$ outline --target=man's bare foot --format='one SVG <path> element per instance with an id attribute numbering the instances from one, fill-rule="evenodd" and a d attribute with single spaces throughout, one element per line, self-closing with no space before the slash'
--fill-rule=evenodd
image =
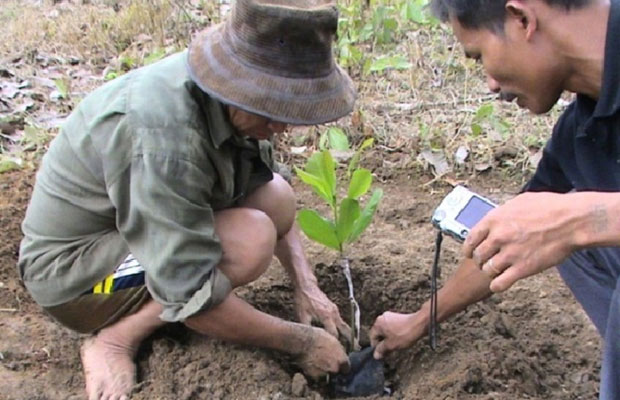
<path id="1" fill-rule="evenodd" d="M 348 357 L 339 341 L 325 330 L 318 328 L 310 328 L 311 332 L 306 343 L 305 350 L 299 358 L 298 364 L 309 377 L 316 379 L 327 373 L 347 372 L 349 368 L 349 364 Z"/>
<path id="2" fill-rule="evenodd" d="M 106 339 L 105 337 L 96 336 L 86 340 L 81 349 L 81 357 L 84 370 L 88 400 L 125 400 L 129 399 L 131 390 L 135 384 L 136 367 L 133 361 L 135 354 L 135 349 Z"/>

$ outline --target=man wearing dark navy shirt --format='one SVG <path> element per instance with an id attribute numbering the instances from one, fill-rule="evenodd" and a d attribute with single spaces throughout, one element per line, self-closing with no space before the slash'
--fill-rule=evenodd
<path id="1" fill-rule="evenodd" d="M 464 261 L 440 291 L 438 299 L 438 319 L 443 320 L 495 292 L 506 290 L 517 281 L 555 266 L 604 339 L 600 392 L 600 400 L 620 399 L 620 0 L 432 0 L 432 7 L 438 17 L 451 25 L 467 56 L 480 61 L 485 69 L 489 88 L 504 98 L 537 114 L 548 112 L 565 91 L 576 93 L 577 97 L 560 118 L 548 143 L 536 172 L 523 193 L 487 214 L 470 233 L 463 247 Z M 387 312 L 377 318 L 371 332 L 376 357 L 380 358 L 390 351 L 411 346 L 427 331 L 429 324 L 429 303 L 413 314 Z"/>

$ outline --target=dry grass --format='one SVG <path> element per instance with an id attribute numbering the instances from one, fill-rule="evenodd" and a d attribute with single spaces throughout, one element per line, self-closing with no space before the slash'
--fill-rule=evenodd
<path id="1" fill-rule="evenodd" d="M 0 55 L 4 61 L 22 57 L 28 58 L 41 53 L 53 55 L 63 58 L 76 57 L 82 58 L 92 64 L 100 64 L 122 55 L 132 56 L 139 60 L 150 53 L 160 49 L 174 51 L 184 48 L 189 41 L 193 32 L 209 24 L 217 9 L 209 2 L 200 7 L 187 0 L 137 0 L 125 1 L 97 0 L 52 3 L 47 1 L 29 1 L 5 0 L 0 15 L 0 22 L 3 26 L 3 40 L 0 44 Z"/>
<path id="2" fill-rule="evenodd" d="M 464 57 L 461 47 L 452 35 L 447 26 L 412 27 L 397 44 L 375 49 L 375 53 L 385 52 L 407 55 L 413 67 L 405 71 L 390 70 L 384 73 L 370 76 L 359 75 L 357 80 L 361 95 L 358 107 L 363 110 L 375 133 L 389 149 L 401 148 L 410 150 L 409 160 L 403 160 L 403 166 L 415 164 L 429 168 L 428 162 L 418 156 L 426 150 L 444 154 L 453 171 L 462 178 L 489 169 L 501 169 L 508 173 L 529 174 L 536 164 L 536 156 L 550 135 L 553 124 L 559 114 L 560 105 L 547 115 L 537 117 L 513 104 L 502 103 L 487 89 L 483 72 L 480 66 Z M 455 153 L 461 146 L 469 150 L 469 156 L 463 164 L 455 163 Z M 476 114 L 481 107 L 490 105 L 493 109 L 492 114 L 481 120 L 476 119 Z M 477 135 L 473 127 L 475 122 L 483 129 Z"/>

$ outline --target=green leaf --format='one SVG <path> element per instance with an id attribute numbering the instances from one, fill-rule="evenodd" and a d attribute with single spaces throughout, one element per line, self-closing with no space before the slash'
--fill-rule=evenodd
<path id="1" fill-rule="evenodd" d="M 351 53 L 351 58 L 354 62 L 358 63 L 362 60 L 363 56 L 363 52 L 357 47 L 351 44 L 349 49 L 350 55 Z"/>
<path id="2" fill-rule="evenodd" d="M 32 125 L 27 125 L 24 130 L 24 134 L 20 139 L 20 143 L 22 146 L 22 150 L 27 151 L 35 150 L 40 147 L 44 146 L 46 141 L 48 138 L 44 130 L 42 130 L 36 126 Z"/>
<path id="3" fill-rule="evenodd" d="M 398 56 L 383 56 L 376 59 L 371 63 L 369 67 L 367 72 L 382 72 L 387 69 L 395 69 L 399 70 L 406 69 L 410 68 L 412 65 L 405 56 L 396 55 Z"/>
<path id="4" fill-rule="evenodd" d="M 493 113 L 494 109 L 492 104 L 488 103 L 479 107 L 477 111 L 476 112 L 474 119 L 477 121 L 482 121 L 490 117 Z"/>
<path id="5" fill-rule="evenodd" d="M 373 62 L 373 60 L 369 58 L 367 58 L 364 62 L 362 68 L 362 72 L 364 75 L 368 75 L 370 72 L 370 67 L 372 66 Z"/>
<path id="6" fill-rule="evenodd" d="M 374 141 L 374 138 L 368 138 L 363 142 L 351 159 L 351 160 L 347 169 L 347 176 L 351 176 L 352 172 L 356 169 L 360 159 L 361 159 L 361 155 L 364 150 L 369 147 L 373 145 Z"/>
<path id="7" fill-rule="evenodd" d="M 364 141 L 358 151 L 360 152 L 373 145 L 374 143 L 374 138 L 369 138 L 365 140 Z"/>
<path id="8" fill-rule="evenodd" d="M 321 197 L 335 210 L 336 204 L 335 199 L 336 183 L 335 163 L 329 151 L 325 150 L 320 152 L 316 152 L 310 157 L 306 163 L 305 170 L 303 171 L 296 169 L 298 175 L 305 183 L 310 184 Z"/>
<path id="9" fill-rule="evenodd" d="M 366 205 L 361 213 L 360 217 L 355 221 L 354 227 L 349 237 L 347 242 L 350 243 L 354 241 L 361 235 L 371 222 L 380 201 L 383 195 L 383 191 L 380 189 L 375 189 L 370 199 Z"/>
<path id="10" fill-rule="evenodd" d="M 346 135 L 342 129 L 337 127 L 332 127 L 327 130 L 325 135 L 327 136 L 330 148 L 331 149 L 341 151 L 346 151 L 350 148 L 348 139 Z"/>
<path id="11" fill-rule="evenodd" d="M 396 19 L 392 18 L 386 18 L 383 22 L 384 29 L 385 29 L 388 31 L 393 31 L 397 30 L 398 26 L 398 22 Z"/>
<path id="12" fill-rule="evenodd" d="M 116 72 L 114 71 L 110 71 L 112 72 L 109 72 L 105 75 L 104 80 L 107 81 L 115 79 L 120 75 Z"/>
<path id="13" fill-rule="evenodd" d="M 335 207 L 334 198 L 336 191 L 336 164 L 329 151 L 325 150 L 313 154 L 306 163 L 306 172 L 317 177 L 322 181 L 325 182 L 325 193 L 329 196 L 329 200 L 326 199 L 329 204 L 333 207 Z"/>
<path id="14" fill-rule="evenodd" d="M 318 195 L 330 204 L 333 200 L 333 195 L 330 190 L 327 182 L 325 182 L 322 178 L 309 173 L 295 167 L 295 170 L 299 178 L 305 183 L 311 186 Z"/>
<path id="15" fill-rule="evenodd" d="M 68 98 L 69 90 L 69 86 L 67 82 L 63 79 L 55 79 L 54 82 L 59 94 L 60 94 L 61 98 L 66 99 Z"/>
<path id="16" fill-rule="evenodd" d="M 417 1 L 411 0 L 407 0 L 404 5 L 401 14 L 402 17 L 416 23 L 420 24 L 424 24 L 428 22 L 425 14 L 423 9 L 423 5 Z"/>
<path id="17" fill-rule="evenodd" d="M 310 239 L 333 249 L 340 251 L 341 249 L 341 244 L 338 239 L 334 225 L 331 221 L 325 219 L 319 215 L 315 210 L 303 209 L 297 214 L 297 220 L 301 229 Z"/>
<path id="18" fill-rule="evenodd" d="M 9 157 L 5 155 L 0 155 L 0 173 L 3 173 L 15 170 L 20 169 L 23 163 L 21 159 L 17 158 Z"/>
<path id="19" fill-rule="evenodd" d="M 335 197 L 336 189 L 336 173 L 335 171 L 336 165 L 329 151 L 322 151 L 322 164 L 321 162 L 322 169 L 322 175 L 324 179 L 328 184 L 330 189 L 330 193 L 333 199 Z"/>
<path id="20" fill-rule="evenodd" d="M 479 124 L 475 123 L 472 123 L 471 126 L 472 133 L 474 137 L 475 137 L 479 136 L 482 132 L 482 128 Z"/>
<path id="21" fill-rule="evenodd" d="M 328 139 L 329 139 L 326 133 L 325 133 L 321 135 L 319 139 L 319 148 L 321 151 L 329 149 L 328 148 Z"/>
<path id="22" fill-rule="evenodd" d="M 373 23 L 368 23 L 360 30 L 359 35 L 360 42 L 361 41 L 366 41 L 370 39 L 375 33 L 375 29 L 372 24 Z"/>
<path id="23" fill-rule="evenodd" d="M 148 65 L 160 60 L 160 59 L 164 58 L 166 54 L 165 49 L 157 49 L 144 58 L 143 63 L 144 65 Z"/>
<path id="24" fill-rule="evenodd" d="M 127 55 L 124 55 L 119 58 L 119 62 L 121 70 L 127 71 L 132 69 L 135 65 L 135 61 L 132 57 Z"/>
<path id="25" fill-rule="evenodd" d="M 363 195 L 369 190 L 372 183 L 372 176 L 371 172 L 367 169 L 362 168 L 354 171 L 349 185 L 348 192 L 348 198 L 356 199 Z"/>
<path id="26" fill-rule="evenodd" d="M 359 204 L 357 200 L 350 198 L 344 198 L 340 205 L 340 211 L 336 227 L 337 237 L 340 243 L 345 243 L 351 235 L 355 222 L 359 217 L 361 213 Z"/>

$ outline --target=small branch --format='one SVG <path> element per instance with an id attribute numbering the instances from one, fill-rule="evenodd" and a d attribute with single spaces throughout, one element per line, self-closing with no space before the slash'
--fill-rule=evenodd
<path id="1" fill-rule="evenodd" d="M 14 313 L 19 311 L 18 309 L 10 308 L 0 308 L 0 312 Z"/>
<path id="2" fill-rule="evenodd" d="M 466 98 L 456 99 L 452 101 L 446 101 L 431 103 L 407 103 L 383 104 L 377 108 L 380 110 L 387 111 L 397 109 L 403 111 L 413 111 L 433 109 L 470 103 L 481 102 L 497 99 L 499 97 L 495 95 L 488 95 L 475 98 Z"/>

